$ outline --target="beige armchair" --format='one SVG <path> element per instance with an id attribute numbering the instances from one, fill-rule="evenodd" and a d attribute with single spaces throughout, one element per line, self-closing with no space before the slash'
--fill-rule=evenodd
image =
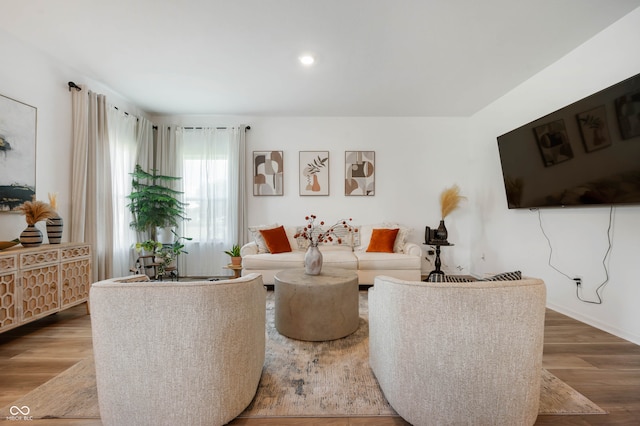
<path id="1" fill-rule="evenodd" d="M 370 365 L 386 398 L 398 414 L 413 425 L 534 425 L 538 413 L 546 296 L 545 283 L 537 278 L 512 281 L 456 283 L 430 283 L 403 281 L 379 275 L 369 291 Z"/>
<path id="2" fill-rule="evenodd" d="M 265 318 L 266 292 L 260 275 L 252 274 L 235 280 L 188 282 L 129 282 L 136 278 L 114 279 L 94 283 L 90 291 L 91 315 L 98 396 L 101 419 L 104 425 L 223 425 L 241 413 L 253 399 L 260 379 L 265 357 Z"/>

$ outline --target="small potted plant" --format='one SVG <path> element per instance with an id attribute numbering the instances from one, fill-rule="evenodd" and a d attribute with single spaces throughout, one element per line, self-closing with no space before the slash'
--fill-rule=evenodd
<path id="1" fill-rule="evenodd" d="M 240 246 L 238 245 L 233 245 L 233 247 L 229 250 L 223 252 L 231 257 L 231 264 L 237 266 L 241 265 L 241 261 Z"/>
<path id="2" fill-rule="evenodd" d="M 141 252 L 146 255 L 154 254 L 157 250 L 161 249 L 163 245 L 159 242 L 154 240 L 147 240 L 143 242 L 136 242 L 135 247 L 136 252 L 140 253 Z"/>
<path id="3" fill-rule="evenodd" d="M 169 267 L 175 267 L 177 258 L 181 254 L 189 254 L 184 249 L 185 246 L 182 241 L 188 241 L 193 239 L 189 237 L 181 237 L 172 230 L 172 234 L 174 235 L 174 241 L 170 244 L 164 244 L 158 241 L 152 240 L 147 240 L 143 242 L 139 242 L 134 245 L 136 252 L 141 253 L 146 256 L 153 255 L 153 261 L 157 267 L 155 279 L 156 278 L 163 276 Z M 138 264 L 144 265 L 144 262 Z"/>

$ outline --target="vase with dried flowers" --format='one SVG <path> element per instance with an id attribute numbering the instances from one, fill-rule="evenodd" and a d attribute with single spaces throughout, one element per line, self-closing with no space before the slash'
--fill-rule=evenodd
<path id="1" fill-rule="evenodd" d="M 436 239 L 443 241 L 447 241 L 448 236 L 448 232 L 445 225 L 444 220 L 450 213 L 458 208 L 462 200 L 466 198 L 460 194 L 460 189 L 457 184 L 444 190 L 443 191 L 440 196 L 441 216 L 441 221 L 435 233 Z"/>
<path id="2" fill-rule="evenodd" d="M 314 214 L 305 217 L 307 223 L 300 232 L 296 233 L 294 237 L 306 239 L 309 243 L 307 251 L 304 258 L 305 273 L 308 275 L 319 275 L 322 268 L 323 258 L 318 246 L 321 243 L 328 243 L 336 241 L 339 244 L 343 243 L 341 235 L 345 232 L 338 232 L 339 228 L 347 233 L 357 232 L 357 229 L 353 227 L 348 223 L 352 221 L 352 218 L 340 220 L 328 228 L 324 228 L 325 222 L 323 221 L 316 222 L 317 218 Z"/>
<path id="3" fill-rule="evenodd" d="M 61 242 L 63 230 L 63 221 L 57 212 L 57 193 L 48 193 L 49 205 L 50 205 L 55 214 L 53 217 L 47 219 L 46 228 L 48 240 L 50 244 L 60 244 Z"/>
<path id="4" fill-rule="evenodd" d="M 20 242 L 25 247 L 35 247 L 41 245 L 43 240 L 42 232 L 35 226 L 36 223 L 50 218 L 55 216 L 55 212 L 50 205 L 41 201 L 34 200 L 25 202 L 16 209 L 24 215 L 28 226 L 20 235 Z"/>

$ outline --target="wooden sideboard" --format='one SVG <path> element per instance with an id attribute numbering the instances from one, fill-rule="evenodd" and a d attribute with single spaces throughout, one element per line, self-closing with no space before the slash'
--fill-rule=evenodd
<path id="1" fill-rule="evenodd" d="M 12 248 L 0 252 L 0 333 L 87 301 L 92 278 L 91 269 L 91 245 L 84 243 L 64 243 L 52 245 L 47 244 L 32 248 Z"/>

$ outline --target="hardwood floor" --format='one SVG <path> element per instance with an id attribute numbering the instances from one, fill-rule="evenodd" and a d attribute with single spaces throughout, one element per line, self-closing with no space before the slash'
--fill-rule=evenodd
<path id="1" fill-rule="evenodd" d="M 570 416 L 539 416 L 535 425 L 640 425 L 640 347 L 631 343 L 552 311 L 547 310 L 543 366 L 607 411 L 608 415 Z M 86 357 L 92 354 L 90 320 L 84 305 L 76 307 L 23 326 L 0 335 L 0 407 L 6 406 Z M 396 426 L 409 424 L 398 417 L 351 417 L 347 418 L 297 418 L 235 419 L 230 425 L 263 426 L 313 425 L 326 426 Z M 66 420 L 45 419 L 28 422 L 35 425 L 69 426 L 101 426 L 101 421 L 90 419 Z M 16 425 L 15 421 L 0 419 L 0 424 Z"/>

